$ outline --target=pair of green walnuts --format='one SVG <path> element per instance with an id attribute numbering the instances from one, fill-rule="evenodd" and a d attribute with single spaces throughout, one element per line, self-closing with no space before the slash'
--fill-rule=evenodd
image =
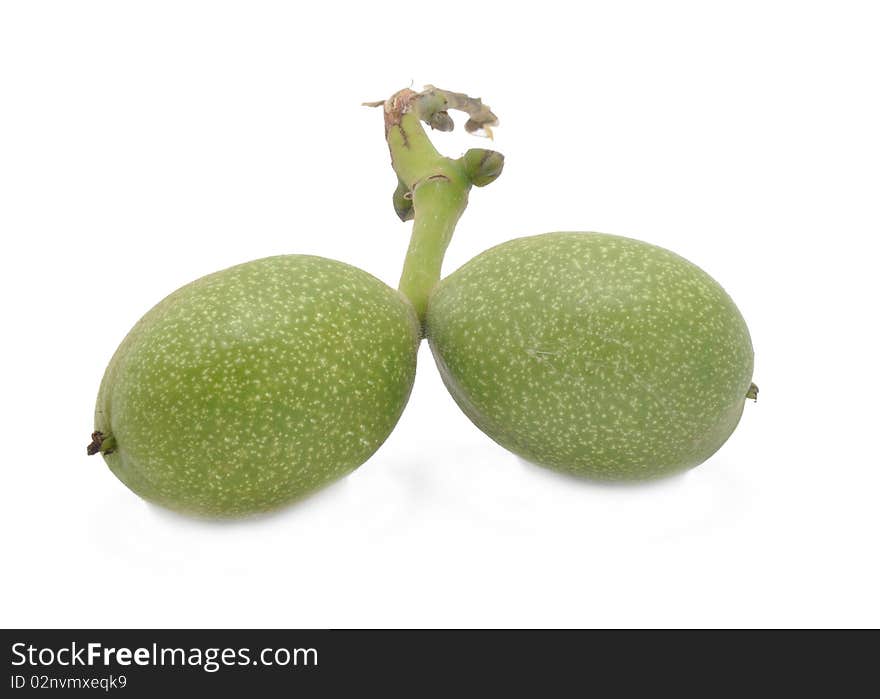
<path id="1" fill-rule="evenodd" d="M 343 476 L 365 462 L 388 437 L 404 409 L 415 378 L 417 347 L 425 336 L 450 394 L 475 425 L 499 444 L 533 463 L 584 477 L 607 480 L 648 479 L 696 466 L 713 454 L 736 428 L 747 396 L 754 398 L 752 345 L 745 322 L 727 293 L 701 269 L 669 251 L 631 239 L 595 233 L 551 233 L 512 240 L 482 253 L 445 279 L 439 279 L 442 259 L 472 185 L 485 186 L 500 174 L 504 159 L 493 151 L 474 149 L 455 161 L 438 154 L 421 125 L 450 129 L 449 108 L 468 112 L 467 130 L 490 130 L 497 119 L 481 101 L 429 86 L 422 93 L 404 89 L 382 103 L 386 134 L 399 184 L 393 203 L 402 220 L 415 219 L 399 292 L 358 268 L 317 256 L 287 255 L 253 261 L 201 278 L 166 297 L 135 325 L 113 356 L 99 389 L 90 454 L 101 453 L 112 472 L 139 496 L 182 513 L 211 517 L 243 516 L 284 506 Z"/>

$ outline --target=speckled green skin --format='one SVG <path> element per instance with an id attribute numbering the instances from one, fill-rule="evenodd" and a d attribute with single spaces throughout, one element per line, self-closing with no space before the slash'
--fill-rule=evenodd
<path id="1" fill-rule="evenodd" d="M 747 326 L 732 300 L 716 282 L 697 267 L 669 251 L 631 239 L 594 233 L 554 233 L 513 240 L 482 253 L 441 282 L 428 302 L 427 335 L 445 383 L 458 404 L 478 427 L 506 448 L 535 463 L 582 476 L 610 480 L 646 479 L 682 470 L 702 463 L 724 443 L 737 425 L 752 378 L 753 352 Z"/>
<path id="2" fill-rule="evenodd" d="M 339 262 L 318 257 L 291 255 L 258 260 L 209 275 L 176 291 L 150 310 L 128 334 L 111 360 L 101 386 L 96 408 L 95 429 L 116 438 L 116 450 L 104 458 L 115 475 L 141 497 L 181 512 L 214 517 L 237 516 L 269 510 L 295 500 L 347 474 L 370 457 L 391 432 L 406 404 L 414 378 L 420 327 L 409 303 L 398 293 L 364 271 Z"/>

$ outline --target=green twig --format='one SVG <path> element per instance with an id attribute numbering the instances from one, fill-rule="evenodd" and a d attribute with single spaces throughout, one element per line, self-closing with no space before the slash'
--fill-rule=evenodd
<path id="1" fill-rule="evenodd" d="M 471 185 L 484 186 L 498 177 L 503 167 L 503 156 L 493 151 L 472 148 L 460 159 L 445 158 L 435 149 L 422 126 L 422 121 L 441 130 L 449 130 L 452 124 L 447 109 L 459 109 L 469 114 L 469 131 L 481 129 L 491 135 L 490 126 L 498 123 L 495 115 L 481 102 L 458 93 L 452 93 L 429 87 L 422 94 L 406 88 L 383 102 L 370 104 L 384 108 L 386 138 L 391 153 L 392 165 L 398 177 L 398 185 L 393 197 L 395 211 L 402 220 L 414 219 L 412 233 L 399 287 L 412 303 L 423 322 L 426 313 L 429 295 L 440 278 L 442 262 L 456 225 L 467 205 Z"/>

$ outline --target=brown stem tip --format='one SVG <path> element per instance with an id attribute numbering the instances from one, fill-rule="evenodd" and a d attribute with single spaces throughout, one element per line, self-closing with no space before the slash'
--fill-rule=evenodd
<path id="1" fill-rule="evenodd" d="M 111 436 L 109 438 L 99 431 L 96 431 L 91 434 L 91 441 L 87 448 L 87 454 L 91 456 L 100 452 L 105 454 L 109 454 L 113 453 L 114 441 Z"/>
<path id="2" fill-rule="evenodd" d="M 441 131 L 452 131 L 455 126 L 448 112 L 450 109 L 466 113 L 469 118 L 465 124 L 465 130 L 471 134 L 481 132 L 489 138 L 493 138 L 492 126 L 498 126 L 498 118 L 480 98 L 473 98 L 465 94 L 441 89 L 431 85 L 426 85 L 424 90 L 418 93 L 408 88 L 399 91 L 386 100 L 361 103 L 369 107 L 384 107 L 386 133 L 393 127 L 399 125 L 402 115 L 413 109 L 417 111 L 418 117 L 433 129 Z"/>

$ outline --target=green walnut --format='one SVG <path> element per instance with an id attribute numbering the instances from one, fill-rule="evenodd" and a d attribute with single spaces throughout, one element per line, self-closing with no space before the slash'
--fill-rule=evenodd
<path id="1" fill-rule="evenodd" d="M 757 389 L 752 385 L 753 351 L 748 329 L 737 307 L 717 282 L 693 264 L 667 250 L 627 238 L 594 233 L 552 233 L 512 240 L 482 253 L 439 283 L 429 300 L 426 325 L 429 342 L 444 381 L 455 401 L 476 425 L 499 444 L 532 462 L 581 476 L 611 480 L 647 479 L 699 465 L 721 447 L 737 426 L 747 395 L 753 398 Z"/>
<path id="2" fill-rule="evenodd" d="M 352 471 L 370 457 L 390 434 L 405 406 L 413 383 L 420 329 L 414 311 L 404 297 L 364 271 L 336 261 L 313 256 L 291 255 L 257 260 L 206 276 L 176 291 L 150 310 L 133 328 L 113 356 L 100 387 L 95 416 L 95 433 L 88 451 L 102 453 L 112 473 L 142 498 L 181 512 L 212 517 L 239 516 L 266 511 L 290 503 Z"/>

